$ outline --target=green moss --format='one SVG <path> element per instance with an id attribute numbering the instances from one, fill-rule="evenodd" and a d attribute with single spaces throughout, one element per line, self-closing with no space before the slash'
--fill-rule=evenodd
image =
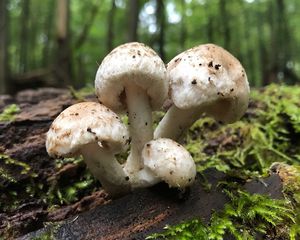
<path id="1" fill-rule="evenodd" d="M 76 165 L 81 168 L 81 172 L 79 178 L 68 179 L 68 181 L 64 181 L 59 178 L 55 178 L 50 181 L 50 185 L 46 195 L 45 201 L 49 204 L 49 208 L 52 208 L 53 205 L 59 205 L 70 204 L 75 202 L 79 200 L 83 195 L 93 191 L 97 186 L 97 181 L 86 168 L 81 157 L 77 158 L 70 158 L 56 159 L 56 165 L 57 169 L 61 169 L 64 165 L 68 164 L 72 164 Z"/>
<path id="2" fill-rule="evenodd" d="M 0 123 L 1 121 L 3 122 L 14 121 L 16 116 L 16 114 L 20 112 L 20 110 L 19 106 L 15 104 L 12 104 L 8 106 L 2 111 L 4 112 L 0 113 Z"/>
<path id="3" fill-rule="evenodd" d="M 270 165 L 274 162 L 286 162 L 292 164 L 299 164 L 300 154 L 299 144 L 300 134 L 300 108 L 299 104 L 300 94 L 300 88 L 295 87 L 271 85 L 263 90 L 253 90 L 249 110 L 242 120 L 233 124 L 225 125 L 220 125 L 208 117 L 204 117 L 195 123 L 189 131 L 186 142 L 186 147 L 191 153 L 198 165 L 198 171 L 202 171 L 210 167 L 214 167 L 221 171 L 234 175 L 238 175 L 242 178 L 256 177 L 266 175 Z"/>
<path id="4" fill-rule="evenodd" d="M 87 85 L 87 86 L 78 90 L 74 89 L 71 85 L 69 88 L 71 95 L 76 99 L 80 101 L 84 101 L 85 97 L 89 96 L 90 95 L 94 95 L 95 91 L 93 86 L 91 85 Z"/>
<path id="5" fill-rule="evenodd" d="M 36 176 L 38 175 L 31 171 L 31 167 L 27 164 L 21 161 L 14 159 L 9 156 L 4 154 L 0 154 L 0 162 L 2 166 L 1 168 L 0 166 L 0 177 L 4 179 L 9 182 L 13 183 L 17 183 L 17 181 L 13 175 L 20 174 L 20 175 L 24 175 L 26 174 L 30 176 L 31 177 L 38 177 Z M 15 173 L 14 174 L 9 170 L 12 166 L 13 167 L 17 169 Z"/>
<path id="6" fill-rule="evenodd" d="M 11 175 L 8 171 L 2 168 L 0 168 L 0 174 L 1 178 L 2 178 L 9 182 L 14 183 L 16 182 L 15 178 L 12 176 Z"/>
<path id="7" fill-rule="evenodd" d="M 165 232 L 153 234 L 146 239 L 175 239 L 173 240 L 204 239 L 221 240 L 225 238 L 225 236 L 231 235 L 235 237 L 235 239 L 255 239 L 258 233 L 262 234 L 266 236 L 269 230 L 276 227 L 279 228 L 282 226 L 288 226 L 292 233 L 292 227 L 295 222 L 295 214 L 293 213 L 293 209 L 289 202 L 284 200 L 275 200 L 263 195 L 256 194 L 252 195 L 242 191 L 234 193 L 227 192 L 231 199 L 230 203 L 226 204 L 222 211 L 213 213 L 209 223 L 205 224 L 199 219 L 194 219 L 175 226 L 165 226 Z"/>
<path id="8" fill-rule="evenodd" d="M 232 202 L 226 205 L 223 211 L 214 213 L 208 224 L 204 224 L 200 219 L 194 219 L 173 227 L 168 226 L 164 233 L 152 235 L 149 239 L 223 239 L 226 234 L 231 234 L 237 239 L 256 239 L 256 232 L 267 235 L 271 228 L 280 239 L 297 239 L 300 235 L 300 179 L 299 175 L 300 151 L 300 87 L 280 85 L 271 85 L 263 89 L 252 90 L 250 106 L 244 117 L 239 121 L 233 124 L 223 125 L 216 122 L 212 119 L 204 116 L 194 124 L 188 132 L 186 139 L 185 146 L 192 155 L 197 165 L 198 172 L 203 176 L 206 189 L 210 188 L 209 182 L 205 181 L 204 170 L 213 167 L 225 173 L 229 177 L 226 182 L 219 183 L 223 188 L 236 189 L 240 187 L 236 179 L 246 180 L 250 178 L 255 178 L 268 175 L 271 165 L 277 162 L 284 164 L 295 170 L 289 169 L 287 176 L 289 180 L 284 185 L 284 193 L 287 200 L 273 200 L 261 195 L 250 195 L 240 191 L 237 198 L 231 195 Z"/>
<path id="9" fill-rule="evenodd" d="M 45 224 L 47 228 L 47 230 L 38 236 L 31 239 L 34 240 L 51 240 L 55 239 L 55 235 L 59 229 L 61 225 L 61 223 L 47 223 L 49 224 Z"/>

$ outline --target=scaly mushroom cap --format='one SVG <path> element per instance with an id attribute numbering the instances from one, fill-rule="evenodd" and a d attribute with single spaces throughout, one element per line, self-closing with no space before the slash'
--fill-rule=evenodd
<path id="1" fill-rule="evenodd" d="M 169 184 L 170 187 L 176 187 L 183 188 L 188 186 L 192 184 L 195 179 L 196 173 L 196 167 L 193 159 L 187 150 L 182 146 L 174 141 L 170 139 L 165 138 L 161 138 L 148 142 L 144 147 L 142 153 L 142 159 L 143 159 L 145 168 L 149 168 L 153 173 L 155 175 L 164 181 Z"/>
<path id="2" fill-rule="evenodd" d="M 124 90 L 125 85 L 130 84 L 136 84 L 147 92 L 153 109 L 157 109 L 161 107 L 167 96 L 168 88 L 168 83 L 166 79 L 166 69 L 163 62 L 153 49 L 141 43 L 135 42 L 131 42 L 119 46 L 109 53 L 104 59 L 98 69 L 95 81 L 96 94 L 98 97 L 99 101 L 115 111 L 120 111 L 125 108 L 123 100 Z"/>
<path id="3" fill-rule="evenodd" d="M 47 133 L 46 146 L 47 151 L 50 156 L 69 156 L 73 155 L 84 145 L 89 143 L 98 142 L 100 146 L 106 147 L 113 153 L 120 151 L 126 144 L 129 138 L 129 135 L 126 126 L 122 123 L 117 114 L 116 114 L 108 108 L 98 103 L 92 102 L 81 102 L 83 103 L 78 103 L 69 107 L 59 114 L 59 116 L 55 119 Z"/>
<path id="4" fill-rule="evenodd" d="M 170 83 L 170 94 L 173 102 L 179 109 L 187 109 L 208 106 L 205 112 L 219 120 L 227 122 L 233 122 L 240 118 L 247 109 L 249 98 L 249 85 L 245 71 L 240 62 L 226 50 L 214 44 L 203 44 L 188 50 L 178 55 L 169 62 L 167 68 L 167 72 Z"/>

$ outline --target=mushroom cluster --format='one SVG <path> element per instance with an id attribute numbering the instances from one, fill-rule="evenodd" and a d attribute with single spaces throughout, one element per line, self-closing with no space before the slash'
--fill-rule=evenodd
<path id="1" fill-rule="evenodd" d="M 99 103 L 91 102 L 84 102 L 73 105 L 63 111 L 53 122 L 47 134 L 46 145 L 48 154 L 53 157 L 60 157 L 82 155 L 90 171 L 101 183 L 103 188 L 112 196 L 119 196 L 138 188 L 148 187 L 162 181 L 166 182 L 169 186 L 183 189 L 191 185 L 195 179 L 196 173 L 196 167 L 192 157 L 186 149 L 177 142 L 181 139 L 187 129 L 204 113 L 208 114 L 217 120 L 230 123 L 239 119 L 247 108 L 249 97 L 249 86 L 245 72 L 239 61 L 227 51 L 213 44 L 203 44 L 183 52 L 171 60 L 166 66 L 153 49 L 141 43 L 133 42 L 119 46 L 109 53 L 103 60 L 97 71 L 95 82 L 96 93 Z M 153 132 L 152 112 L 161 109 L 166 99 L 173 104 Z M 127 149 L 130 144 L 130 153 L 125 163 L 121 164 L 116 160 L 115 155 Z M 125 112 L 128 116 L 129 122 L 127 127 L 117 114 Z"/>

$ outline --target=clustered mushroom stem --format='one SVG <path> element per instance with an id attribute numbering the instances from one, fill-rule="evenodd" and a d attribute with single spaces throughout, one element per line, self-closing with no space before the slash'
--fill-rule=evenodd
<path id="1" fill-rule="evenodd" d="M 204 111 L 204 108 L 198 109 L 191 109 L 183 110 L 185 109 L 180 109 L 174 105 L 172 105 L 167 112 L 163 118 L 159 123 L 157 127 L 154 132 L 154 139 L 163 138 L 168 138 L 172 139 L 176 141 L 180 140 L 180 139 L 187 130 L 187 129 L 191 127 L 194 122 L 198 120 L 201 115 Z"/>
<path id="2" fill-rule="evenodd" d="M 144 144 L 153 139 L 152 118 L 152 112 L 148 96 L 144 90 L 136 85 L 131 84 L 125 87 L 126 95 L 126 99 L 129 121 L 129 131 L 131 138 L 131 147 L 130 154 L 125 165 L 126 172 L 131 173 L 136 173 L 143 168 L 143 164 L 141 158 L 141 154 Z"/>
<path id="3" fill-rule="evenodd" d="M 112 196 L 116 196 L 121 195 L 130 191 L 130 185 L 128 181 L 129 180 L 122 167 L 115 158 L 113 153 L 108 149 L 101 147 L 96 143 L 91 143 L 86 145 L 81 149 L 80 153 L 82 154 L 87 166 L 92 173 L 101 183 L 104 189 Z"/>

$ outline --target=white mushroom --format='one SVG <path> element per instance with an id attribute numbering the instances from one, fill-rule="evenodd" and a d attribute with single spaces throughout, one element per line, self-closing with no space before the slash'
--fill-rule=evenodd
<path id="1" fill-rule="evenodd" d="M 190 49 L 180 54 L 171 60 L 167 67 L 167 73 L 170 84 L 170 93 L 173 104 L 157 127 L 154 133 L 154 138 L 166 137 L 178 140 L 182 135 L 204 112 L 219 121 L 231 123 L 237 120 L 243 115 L 247 108 L 249 99 L 249 86 L 246 74 L 244 69 L 238 60 L 227 51 L 220 47 L 213 44 L 204 44 Z"/>
<path id="2" fill-rule="evenodd" d="M 184 188 L 191 185 L 194 182 L 196 174 L 196 167 L 193 159 L 187 150 L 182 146 L 173 140 L 164 138 L 153 140 L 145 144 L 142 153 L 142 158 L 144 162 L 144 169 L 139 173 L 140 181 L 136 183 L 133 183 L 133 188 L 138 187 L 150 186 L 162 180 L 166 182 L 170 187 L 174 187 L 183 189 Z M 152 181 L 148 181 L 151 174 L 155 176 Z"/>
<path id="3" fill-rule="evenodd" d="M 101 183 L 104 189 L 113 196 L 119 195 L 130 191 L 130 187 L 129 180 L 122 167 L 115 158 L 114 155 L 124 149 L 129 138 L 129 135 L 126 126 L 120 120 L 116 114 L 106 107 L 98 103 L 90 102 L 83 102 L 71 106 L 63 111 L 53 122 L 47 134 L 46 145 L 47 151 L 50 156 L 57 157 L 83 155 L 84 160 L 92 173 Z"/>
<path id="4" fill-rule="evenodd" d="M 132 138 L 130 155 L 125 165 L 125 171 L 134 176 L 139 170 L 143 168 L 143 164 L 140 158 L 142 149 L 145 143 L 153 139 L 152 118 L 152 110 L 160 108 L 167 97 L 168 87 L 165 65 L 158 55 L 150 48 L 142 43 L 132 42 L 120 46 L 116 48 L 104 58 L 97 72 L 95 81 L 96 93 L 100 102 L 107 106 L 115 111 L 121 111 L 127 109 L 130 123 L 129 129 L 131 138 Z"/>

